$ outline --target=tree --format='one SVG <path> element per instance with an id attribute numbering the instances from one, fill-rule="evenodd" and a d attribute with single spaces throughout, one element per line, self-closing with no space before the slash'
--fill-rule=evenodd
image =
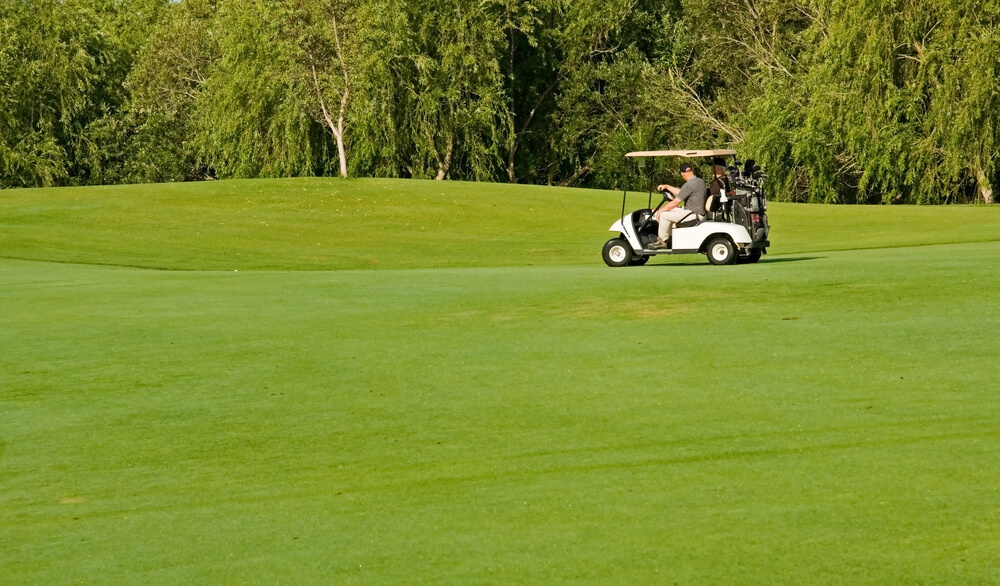
<path id="1" fill-rule="evenodd" d="M 25 0 L 0 4 L 0 102 L 5 105 L 5 115 L 0 118 L 0 185 L 9 186 L 55 185 L 104 181 L 110 158 L 108 129 L 127 98 L 124 82 L 144 31 L 155 22 L 166 5 L 165 0 L 136 1 L 121 3 L 111 0 Z"/>
<path id="2" fill-rule="evenodd" d="M 673 48 L 679 7 L 672 3 L 616 0 L 609 2 L 583 0 L 562 6 L 561 21 L 554 29 L 558 68 L 550 131 L 542 148 L 546 151 L 545 175 L 535 179 L 553 183 L 611 187 L 621 180 L 625 171 L 624 154 L 631 150 L 661 146 L 677 139 L 686 128 L 673 113 L 677 101 L 663 91 L 667 72 L 659 57 Z"/>
<path id="3" fill-rule="evenodd" d="M 210 176 L 210 170 L 200 163 L 195 143 L 195 109 L 212 66 L 220 57 L 215 2 L 211 0 L 186 0 L 170 5 L 169 10 L 151 31 L 141 49 L 125 83 L 129 95 L 120 124 L 125 130 L 124 150 L 130 153 L 123 159 L 121 173 L 123 181 L 153 182 L 203 179 Z"/>
<path id="4" fill-rule="evenodd" d="M 352 28 L 352 24 L 347 20 L 350 16 L 345 3 L 335 0 L 303 2 L 288 6 L 288 14 L 291 25 L 285 35 L 298 37 L 299 48 L 306 61 L 316 98 L 320 120 L 336 140 L 340 173 L 342 177 L 348 177 L 348 164 L 345 143 L 346 117 L 351 96 L 352 74 L 348 56 L 342 38 L 342 30 Z M 336 113 L 331 107 L 337 107 Z"/>
<path id="5" fill-rule="evenodd" d="M 505 36 L 505 49 L 498 55 L 502 64 L 504 90 L 506 102 L 506 154 L 504 169 L 508 182 L 515 183 L 519 176 L 516 163 L 518 151 L 535 136 L 541 136 L 534 129 L 544 125 L 539 123 L 551 116 L 555 103 L 554 99 L 561 80 L 559 64 L 560 59 L 557 27 L 562 22 L 564 13 L 560 2 L 553 0 L 494 0 L 487 5 Z M 533 153 L 539 144 L 526 146 Z M 539 164 L 535 161 L 529 167 Z"/>
<path id="6" fill-rule="evenodd" d="M 342 175 L 348 174 L 347 111 L 351 92 L 349 54 L 345 37 L 351 20 L 343 4 L 330 0 L 283 0 L 277 3 L 260 0 L 250 3 L 222 3 L 218 12 L 220 57 L 213 63 L 197 103 L 197 141 L 204 160 L 222 176 L 235 177 L 306 175 L 329 174 L 333 160 Z"/>
<path id="7" fill-rule="evenodd" d="M 368 168 L 382 168 L 387 174 L 442 179 L 452 177 L 488 180 L 495 177 L 497 148 L 504 140 L 505 103 L 499 61 L 504 38 L 491 13 L 477 0 L 375 0 L 367 6 L 363 20 L 368 23 L 361 35 L 365 53 L 364 107 L 365 136 L 384 142 L 385 148 L 366 152 Z"/>
<path id="8" fill-rule="evenodd" d="M 343 14 L 347 11 L 341 6 L 331 4 L 324 7 L 330 26 L 325 36 L 320 30 L 313 38 L 313 42 L 305 48 L 309 63 L 309 67 L 323 119 L 337 141 L 337 152 L 340 163 L 340 175 L 347 178 L 347 154 L 344 147 L 344 118 L 351 94 L 351 76 L 343 46 L 340 39 L 341 25 L 337 22 L 338 18 L 343 22 Z M 337 119 L 335 123 L 323 96 L 328 90 L 340 96 L 340 108 L 337 113 Z M 334 63 L 339 75 L 338 80 L 343 78 L 343 84 L 322 83 L 317 69 L 325 74 L 330 68 L 329 63 Z M 325 44 L 319 40 L 329 36 L 329 32 L 333 34 L 332 44 L 328 37 Z M 333 54 L 324 55 L 322 51 L 328 47 L 333 50 Z"/>
<path id="9" fill-rule="evenodd" d="M 998 73 L 998 7 L 969 0 L 929 3 L 902 0 L 849 5 L 785 0 L 729 2 L 734 12 L 730 22 L 744 23 L 743 30 L 723 30 L 713 37 L 718 44 L 751 56 L 744 67 L 749 107 L 735 116 L 744 133 L 743 147 L 765 162 L 782 198 L 809 201 L 860 203 L 937 203 L 953 201 L 992 200 L 993 184 L 997 181 Z"/>

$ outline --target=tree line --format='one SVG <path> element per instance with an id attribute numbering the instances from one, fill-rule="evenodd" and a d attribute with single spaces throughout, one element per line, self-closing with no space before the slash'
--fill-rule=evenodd
<path id="1" fill-rule="evenodd" d="M 341 175 L 497 181 L 610 188 L 636 181 L 622 155 L 632 150 L 733 146 L 765 167 L 771 178 L 773 198 L 786 201 L 858 203 L 992 202 L 1000 177 L 1000 4 L 982 0 L 501 0 L 0 0 L 0 187 L 179 181 L 215 178 Z"/>

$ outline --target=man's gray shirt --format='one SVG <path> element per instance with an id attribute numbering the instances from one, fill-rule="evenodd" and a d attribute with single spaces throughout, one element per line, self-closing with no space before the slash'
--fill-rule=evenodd
<path id="1" fill-rule="evenodd" d="M 677 198 L 684 202 L 684 208 L 699 215 L 705 216 L 706 212 L 705 206 L 706 200 L 707 187 L 704 181 L 700 178 L 695 176 L 688 180 L 680 189 Z"/>

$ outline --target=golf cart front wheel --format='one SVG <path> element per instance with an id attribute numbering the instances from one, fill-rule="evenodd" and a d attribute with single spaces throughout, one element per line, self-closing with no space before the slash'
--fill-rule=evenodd
<path id="1" fill-rule="evenodd" d="M 602 255 L 606 264 L 611 267 L 618 267 L 627 266 L 632 259 L 633 255 L 633 251 L 630 244 L 625 240 L 621 238 L 615 238 L 610 240 L 604 245 Z"/>
<path id="2" fill-rule="evenodd" d="M 709 260 L 713 265 L 726 265 L 734 263 L 737 256 L 736 249 L 732 242 L 727 237 L 716 237 L 709 242 L 706 249 L 706 253 Z"/>
<path id="3" fill-rule="evenodd" d="M 641 266 L 647 263 L 650 257 L 646 255 L 634 255 L 629 262 L 629 266 Z"/>

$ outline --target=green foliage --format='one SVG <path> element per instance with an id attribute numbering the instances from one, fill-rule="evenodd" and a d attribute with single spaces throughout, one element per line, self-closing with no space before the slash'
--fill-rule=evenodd
<path id="1" fill-rule="evenodd" d="M 196 137 L 207 165 L 221 177 L 272 177 L 323 174 L 331 160 L 330 142 L 320 125 L 311 114 L 316 100 L 315 90 L 309 81 L 303 44 L 308 32 L 296 26 L 291 4 L 259 1 L 250 4 L 222 3 L 218 12 L 218 23 L 220 58 L 213 62 L 197 103 Z"/>
<path id="2" fill-rule="evenodd" d="M 547 148 L 554 156 L 557 167 L 548 171 L 565 184 L 581 181 L 585 185 L 611 187 L 622 180 L 624 153 L 633 150 L 658 146 L 675 141 L 676 118 L 670 111 L 673 102 L 658 90 L 665 84 L 665 71 L 653 63 L 655 55 L 673 40 L 664 35 L 673 19 L 672 11 L 658 3 L 617 1 L 613 2 L 575 2 L 564 7 L 564 22 L 559 26 L 558 47 L 563 58 L 559 68 L 554 117 L 556 123 Z"/>
<path id="3" fill-rule="evenodd" d="M 1000 6 L 973 0 L 864 2 L 852 4 L 822 0 L 552 0 L 182 0 L 4 0 L 0 5 L 0 101 L 8 114 L 0 119 L 0 186 L 19 186 L 343 174 L 370 176 L 467 179 L 609 187 L 635 180 L 621 156 L 633 149 L 738 146 L 744 156 L 759 159 L 772 177 L 772 195 L 781 200 L 852 203 L 932 203 L 990 201 L 1000 181 Z"/>
<path id="4" fill-rule="evenodd" d="M 0 186 L 53 185 L 86 182 L 100 182 L 104 179 L 109 125 L 108 118 L 116 115 L 127 98 L 124 81 L 132 66 L 132 58 L 139 38 L 165 2 L 150 1 L 121 3 L 110 0 L 24 0 L 0 2 L 0 100 L 5 112 L 0 118 Z M 119 29 L 129 30 L 129 34 L 120 34 Z"/>
<path id="5" fill-rule="evenodd" d="M 777 51 L 791 65 L 785 70 L 766 70 L 757 76 L 762 88 L 744 119 L 748 129 L 746 147 L 763 159 L 778 181 L 783 198 L 811 201 L 865 203 L 939 203 L 990 198 L 998 174 L 997 162 L 1000 146 L 997 141 L 1000 106 L 1000 20 L 997 7 L 971 1 L 930 4 L 913 2 L 871 3 L 859 7 L 836 4 L 802 8 L 810 17 L 799 44 Z"/>
<path id="6" fill-rule="evenodd" d="M 151 182 L 204 179 L 208 170 L 200 162 L 195 142 L 197 127 L 195 109 L 210 73 L 209 68 L 220 56 L 215 3 L 211 0 L 185 0 L 170 5 L 169 13 L 155 27 L 139 53 L 136 63 L 125 84 L 131 93 L 122 124 L 128 129 L 127 146 L 130 155 L 123 160 L 122 174 L 128 181 Z"/>
<path id="7" fill-rule="evenodd" d="M 506 112 L 499 60 L 504 47 L 503 31 L 498 27 L 488 5 L 475 0 L 382 0 L 369 3 L 360 19 L 367 24 L 360 32 L 366 58 L 363 75 L 364 91 L 368 97 L 358 109 L 360 136 L 376 138 L 381 147 L 363 147 L 360 166 L 368 171 L 421 178 L 471 178 L 483 180 L 494 178 L 499 145 L 504 141 Z"/>

